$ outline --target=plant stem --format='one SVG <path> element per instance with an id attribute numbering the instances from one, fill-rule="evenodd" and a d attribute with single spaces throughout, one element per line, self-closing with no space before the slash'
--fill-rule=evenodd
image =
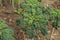
<path id="1" fill-rule="evenodd" d="M 14 0 L 12 0 L 12 6 L 14 9 Z"/>
<path id="2" fill-rule="evenodd" d="M 50 39 L 51 40 L 52 40 L 52 36 L 54 32 L 55 28 L 52 28 Z"/>

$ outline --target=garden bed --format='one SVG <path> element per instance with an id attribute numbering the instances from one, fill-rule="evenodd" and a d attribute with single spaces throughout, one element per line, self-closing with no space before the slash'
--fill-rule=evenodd
<path id="1" fill-rule="evenodd" d="M 25 35 L 25 31 L 24 33 L 21 29 L 20 31 L 20 26 L 22 25 L 16 26 L 15 21 L 17 20 L 15 19 L 21 16 L 13 12 L 14 9 L 10 6 L 6 7 L 0 7 L 0 19 L 2 19 L 6 20 L 8 25 L 13 28 L 14 28 L 14 36 L 16 39 L 17 40 L 29 40 L 26 34 Z M 51 31 L 52 27 L 51 29 L 51 24 L 50 22 L 47 26 L 48 30 L 49 28 L 48 35 L 44 36 L 40 33 L 38 33 L 36 30 L 36 34 L 38 34 L 33 40 L 49 40 L 50 38 Z M 59 27 L 56 29 L 55 30 L 52 37 L 53 40 L 60 40 L 60 26 Z M 37 37 L 38 35 L 39 37 Z M 40 37 L 40 39 L 38 38 Z M 60 25 L 60 22 L 59 24 Z"/>

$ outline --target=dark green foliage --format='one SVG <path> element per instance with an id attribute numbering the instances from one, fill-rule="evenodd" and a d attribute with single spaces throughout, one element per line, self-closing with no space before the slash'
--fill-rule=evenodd
<path id="1" fill-rule="evenodd" d="M 48 33 L 48 31 L 46 27 L 45 26 L 41 26 L 40 28 L 41 32 L 43 35 L 47 35 Z"/>
<path id="2" fill-rule="evenodd" d="M 21 18 L 20 18 L 16 20 L 16 24 L 20 24 L 21 22 L 22 26 L 21 29 L 25 31 L 26 31 L 29 36 L 29 38 L 33 38 L 35 36 L 34 31 L 36 29 L 40 30 L 38 29 L 40 28 L 41 30 L 39 31 L 43 31 L 42 32 L 45 36 L 47 34 L 47 30 L 44 29 L 46 28 L 43 28 L 39 27 L 43 24 L 43 26 L 42 27 L 48 23 L 48 20 L 44 14 L 43 16 L 44 12 L 43 14 L 43 9 L 45 9 L 43 5 L 42 4 L 37 1 L 39 0 L 25 0 L 25 2 L 24 2 L 20 5 L 23 10 L 24 8 L 24 11 L 21 11 L 20 15 L 22 15 Z M 22 22 L 22 20 L 23 20 L 23 21 Z M 41 23 L 42 23 L 42 24 L 41 25 Z"/>
<path id="3" fill-rule="evenodd" d="M 56 19 L 52 24 L 53 28 L 57 28 L 58 24 L 58 21 Z"/>
<path id="4" fill-rule="evenodd" d="M 13 36 L 13 30 L 11 28 L 7 28 L 7 29 L 2 30 L 2 39 L 5 40 L 15 40 L 15 38 Z"/>
<path id="5" fill-rule="evenodd" d="M 15 40 L 15 38 L 13 36 L 13 29 L 9 27 L 8 26 L 6 23 L 6 21 L 2 20 L 0 20 L 0 38 L 3 40 Z"/>
<path id="6" fill-rule="evenodd" d="M 16 22 L 17 27 L 20 23 L 20 21 L 19 17 L 16 21 Z"/>
<path id="7" fill-rule="evenodd" d="M 0 30 L 7 28 L 8 26 L 4 20 L 0 20 Z"/>
<path id="8" fill-rule="evenodd" d="M 30 29 L 29 28 L 26 32 L 30 39 L 31 38 L 32 39 L 35 35 L 35 34 L 34 30 Z"/>
<path id="9" fill-rule="evenodd" d="M 60 20 L 60 10 L 53 8 L 47 8 L 48 10 L 49 15 L 50 19 L 49 17 L 50 21 L 54 21 L 52 24 L 52 25 L 53 28 L 57 28 L 58 27 L 58 23 Z"/>
<path id="10" fill-rule="evenodd" d="M 60 10 L 56 9 L 51 7 L 52 8 L 49 7 L 45 10 L 47 10 L 50 18 L 50 20 L 58 20 L 56 19 L 60 20 Z"/>
<path id="11" fill-rule="evenodd" d="M 36 30 L 40 30 L 43 35 L 45 35 L 49 33 L 46 31 L 48 31 L 46 27 L 47 23 L 48 24 L 50 18 L 51 22 L 52 20 L 56 20 L 56 18 L 59 19 L 58 17 L 60 17 L 60 16 L 57 16 L 60 14 L 59 9 L 57 12 L 57 9 L 52 8 L 48 7 L 46 8 L 37 0 L 24 0 L 26 1 L 20 4 L 20 8 L 23 10 L 21 11 L 20 12 L 21 17 L 18 19 L 16 21 L 17 24 L 21 24 L 22 25 L 21 29 L 26 32 L 29 36 L 29 38 L 33 38 L 35 36 L 34 31 L 34 30 L 38 29 Z M 48 17 L 49 15 L 49 19 Z M 18 14 L 18 11 L 17 12 Z M 48 15 L 48 16 L 47 17 L 47 15 Z"/>

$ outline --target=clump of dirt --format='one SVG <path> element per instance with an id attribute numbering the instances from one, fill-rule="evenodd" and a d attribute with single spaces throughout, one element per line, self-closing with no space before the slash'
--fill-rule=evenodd
<path id="1" fill-rule="evenodd" d="M 54 3 L 54 4 L 51 5 L 54 7 L 60 9 L 60 0 L 56 0 Z"/>

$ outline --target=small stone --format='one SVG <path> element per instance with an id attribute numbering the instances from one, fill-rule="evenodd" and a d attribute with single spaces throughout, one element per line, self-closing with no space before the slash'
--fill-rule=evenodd
<path id="1" fill-rule="evenodd" d="M 12 20 L 13 19 L 9 19 L 10 23 Z"/>
<path id="2" fill-rule="evenodd" d="M 54 36 L 50 36 L 53 38 L 54 38 Z"/>
<path id="3" fill-rule="evenodd" d="M 50 33 L 50 31 L 47 32 Z"/>

